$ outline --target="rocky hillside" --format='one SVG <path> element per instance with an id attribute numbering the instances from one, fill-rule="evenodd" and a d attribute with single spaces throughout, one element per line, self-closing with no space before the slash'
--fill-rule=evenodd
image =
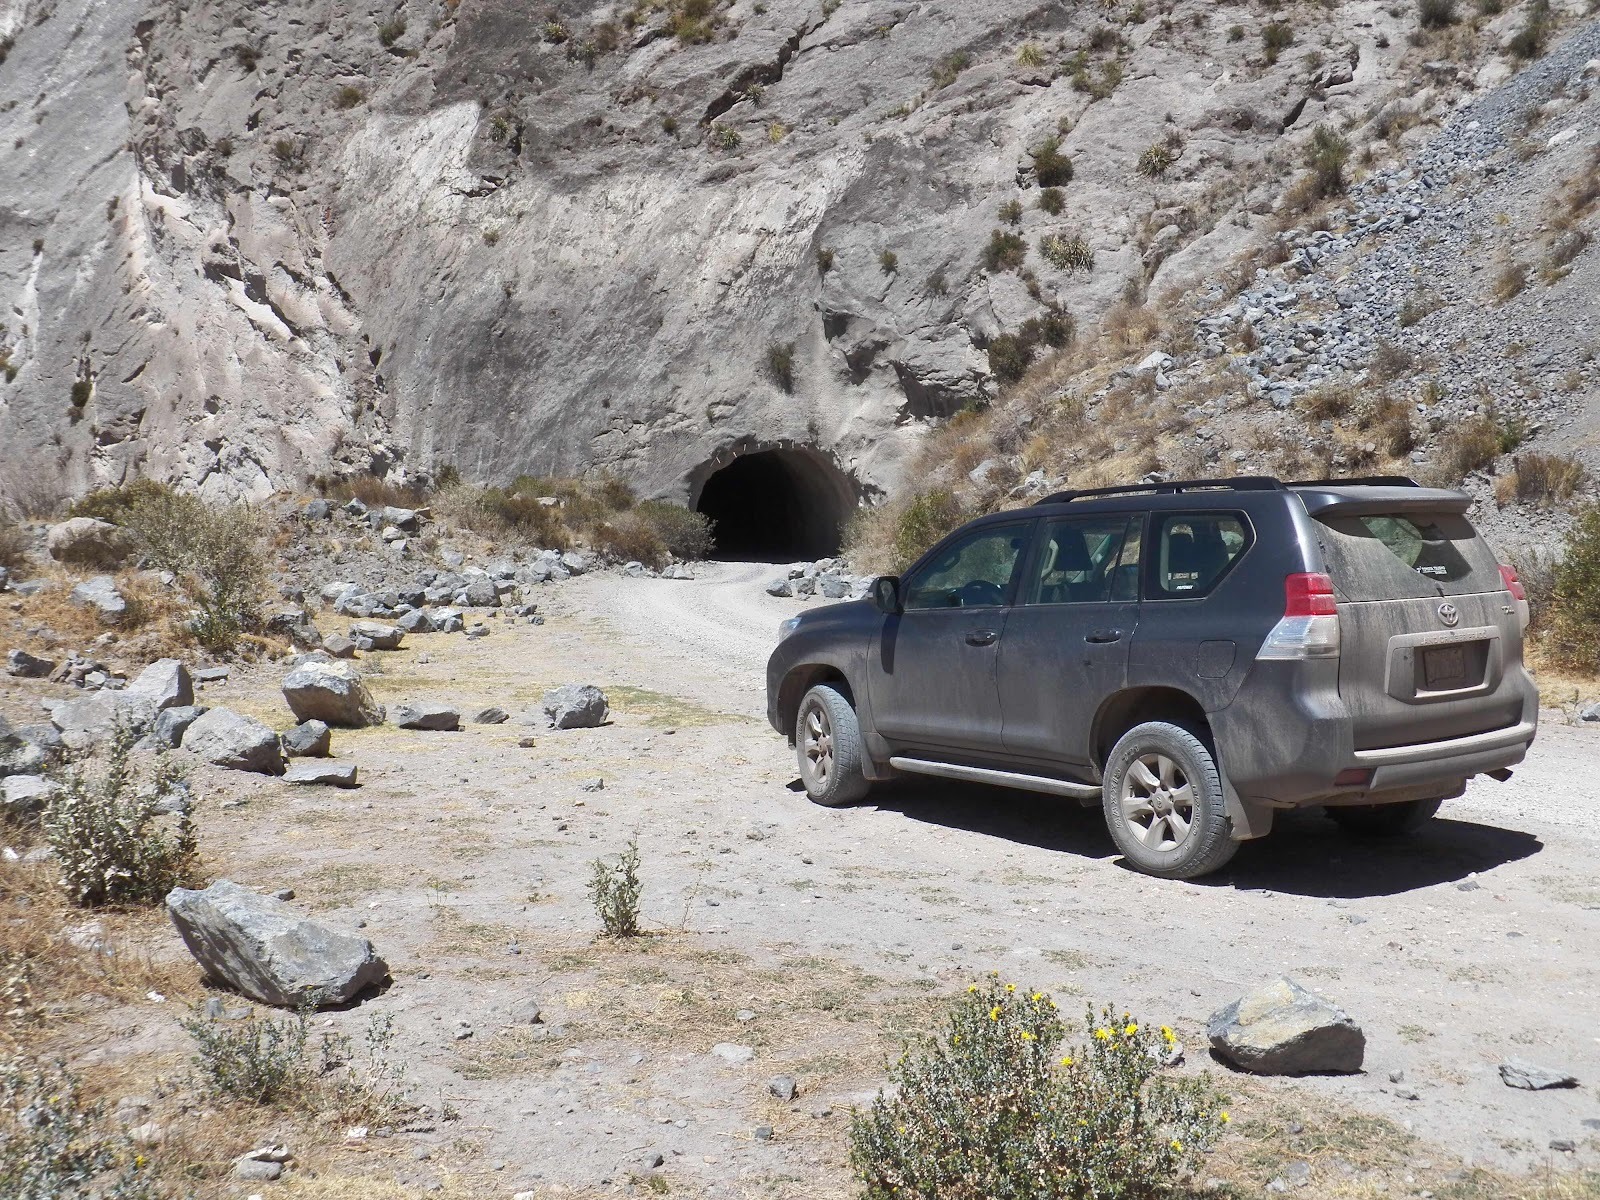
<path id="1" fill-rule="evenodd" d="M 648 493 L 693 501 L 715 467 L 747 450 L 799 446 L 857 497 L 893 488 L 929 424 L 990 399 L 1036 354 L 1149 298 L 1192 292 L 1280 227 L 1281 198 L 1314 127 L 1368 130 L 1377 164 L 1404 158 L 1463 95 L 1498 84 L 1523 62 L 1508 48 L 1538 7 L 1553 39 L 1583 17 L 1581 0 L 1442 5 L 1451 19 L 1425 29 L 1415 3 L 1156 0 L 1041 4 L 1015 0 L 644 0 L 614 4 L 439 0 L 141 4 L 133 0 L 9 0 L 0 10 L 0 294 L 5 383 L 0 386 L 0 467 L 16 490 L 84 487 L 145 472 L 218 497 L 258 497 L 332 471 L 423 477 L 448 463 L 481 480 L 610 469 Z M 1496 244 L 1518 233 L 1516 223 L 1463 231 Z"/>

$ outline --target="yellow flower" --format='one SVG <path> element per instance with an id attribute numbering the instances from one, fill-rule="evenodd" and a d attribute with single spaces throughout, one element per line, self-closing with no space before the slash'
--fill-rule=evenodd
<path id="1" fill-rule="evenodd" d="M 1160 1031 L 1163 1038 L 1170 1043 L 1176 1040 L 1174 1032 L 1169 1026 L 1161 1025 Z"/>
<path id="2" fill-rule="evenodd" d="M 148 1160 L 141 1154 L 135 1156 L 134 1165 L 138 1168 L 142 1168 Z"/>
<path id="3" fill-rule="evenodd" d="M 1139 1026 L 1135 1023 L 1128 1023 L 1123 1031 L 1124 1035 L 1130 1037 L 1137 1033 Z"/>
<path id="4" fill-rule="evenodd" d="M 1035 1002 L 1041 1002 L 1044 998 L 1043 994 L 1037 992 L 1031 995 L 1031 1000 Z"/>
<path id="5" fill-rule="evenodd" d="M 1072 1066 L 1074 1062 L 1073 1057 L 1068 1056 L 1061 1058 L 1060 1065 L 1065 1066 Z"/>
<path id="6" fill-rule="evenodd" d="M 1030 1041 L 1034 1039 L 1034 1035 L 1031 1033 L 1023 1030 L 1020 1035 L 1022 1040 L 1026 1041 Z"/>
<path id="7" fill-rule="evenodd" d="M 970 984 L 967 989 L 968 994 L 974 993 L 978 990 L 976 984 Z"/>
<path id="8" fill-rule="evenodd" d="M 1177 1151 L 1182 1151 L 1182 1143 L 1177 1139 L 1173 1139 L 1170 1144 L 1172 1150 Z"/>
<path id="9" fill-rule="evenodd" d="M 1005 987 L 1006 993 L 1014 993 L 1016 990 L 1016 986 L 1012 983 L 1008 983 Z"/>
<path id="10" fill-rule="evenodd" d="M 989 1016 L 992 1021 L 997 1021 L 1001 1013 L 1001 1008 L 998 1006 L 994 1006 L 990 1011 Z"/>
<path id="11" fill-rule="evenodd" d="M 1093 1036 L 1097 1040 L 1105 1041 L 1110 1039 L 1111 1035 L 1111 1031 L 1106 1028 L 1095 1028 Z"/>
<path id="12" fill-rule="evenodd" d="M 1226 1124 L 1231 1122 L 1231 1115 L 1225 1110 L 1219 1114 L 1222 1122 Z"/>

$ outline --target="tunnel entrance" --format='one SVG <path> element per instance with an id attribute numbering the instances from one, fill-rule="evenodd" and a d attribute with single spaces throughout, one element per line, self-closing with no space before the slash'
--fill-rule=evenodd
<path id="1" fill-rule="evenodd" d="M 717 558 L 744 561 L 786 562 L 831 557 L 839 552 L 842 522 L 856 503 L 848 478 L 817 454 L 801 450 L 774 449 L 742 454 L 707 477 L 694 508 L 714 521 L 715 554 Z"/>

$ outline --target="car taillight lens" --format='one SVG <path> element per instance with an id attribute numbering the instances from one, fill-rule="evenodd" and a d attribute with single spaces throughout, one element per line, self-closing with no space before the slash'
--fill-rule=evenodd
<path id="1" fill-rule="evenodd" d="M 1267 636 L 1256 657 L 1265 660 L 1296 660 L 1334 658 L 1340 654 L 1340 631 L 1332 580 L 1328 575 L 1319 573 L 1294 573 L 1285 578 L 1285 614 Z"/>
<path id="2" fill-rule="evenodd" d="M 1510 592 L 1515 600 L 1522 601 L 1526 599 L 1526 592 L 1518 574 L 1512 567 L 1502 564 L 1499 568 L 1499 572 L 1506 587 Z"/>

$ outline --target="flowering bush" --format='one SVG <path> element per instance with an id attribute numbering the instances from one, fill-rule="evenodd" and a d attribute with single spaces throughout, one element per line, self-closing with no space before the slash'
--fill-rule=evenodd
<path id="1" fill-rule="evenodd" d="M 1083 1043 L 1063 1047 L 1066 1029 L 1050 996 L 991 979 L 973 987 L 953 1006 L 944 1034 L 903 1055 L 889 1072 L 896 1089 L 856 1115 L 851 1129 L 851 1162 L 871 1200 L 922 1198 L 945 1200 L 1139 1200 L 1164 1195 L 1180 1172 L 1195 1167 L 1228 1120 L 1223 1098 L 1206 1079 L 1174 1079 L 1158 1075 L 1177 1040 L 1169 1028 L 1152 1031 L 1125 1013 L 1086 1011 Z"/>

